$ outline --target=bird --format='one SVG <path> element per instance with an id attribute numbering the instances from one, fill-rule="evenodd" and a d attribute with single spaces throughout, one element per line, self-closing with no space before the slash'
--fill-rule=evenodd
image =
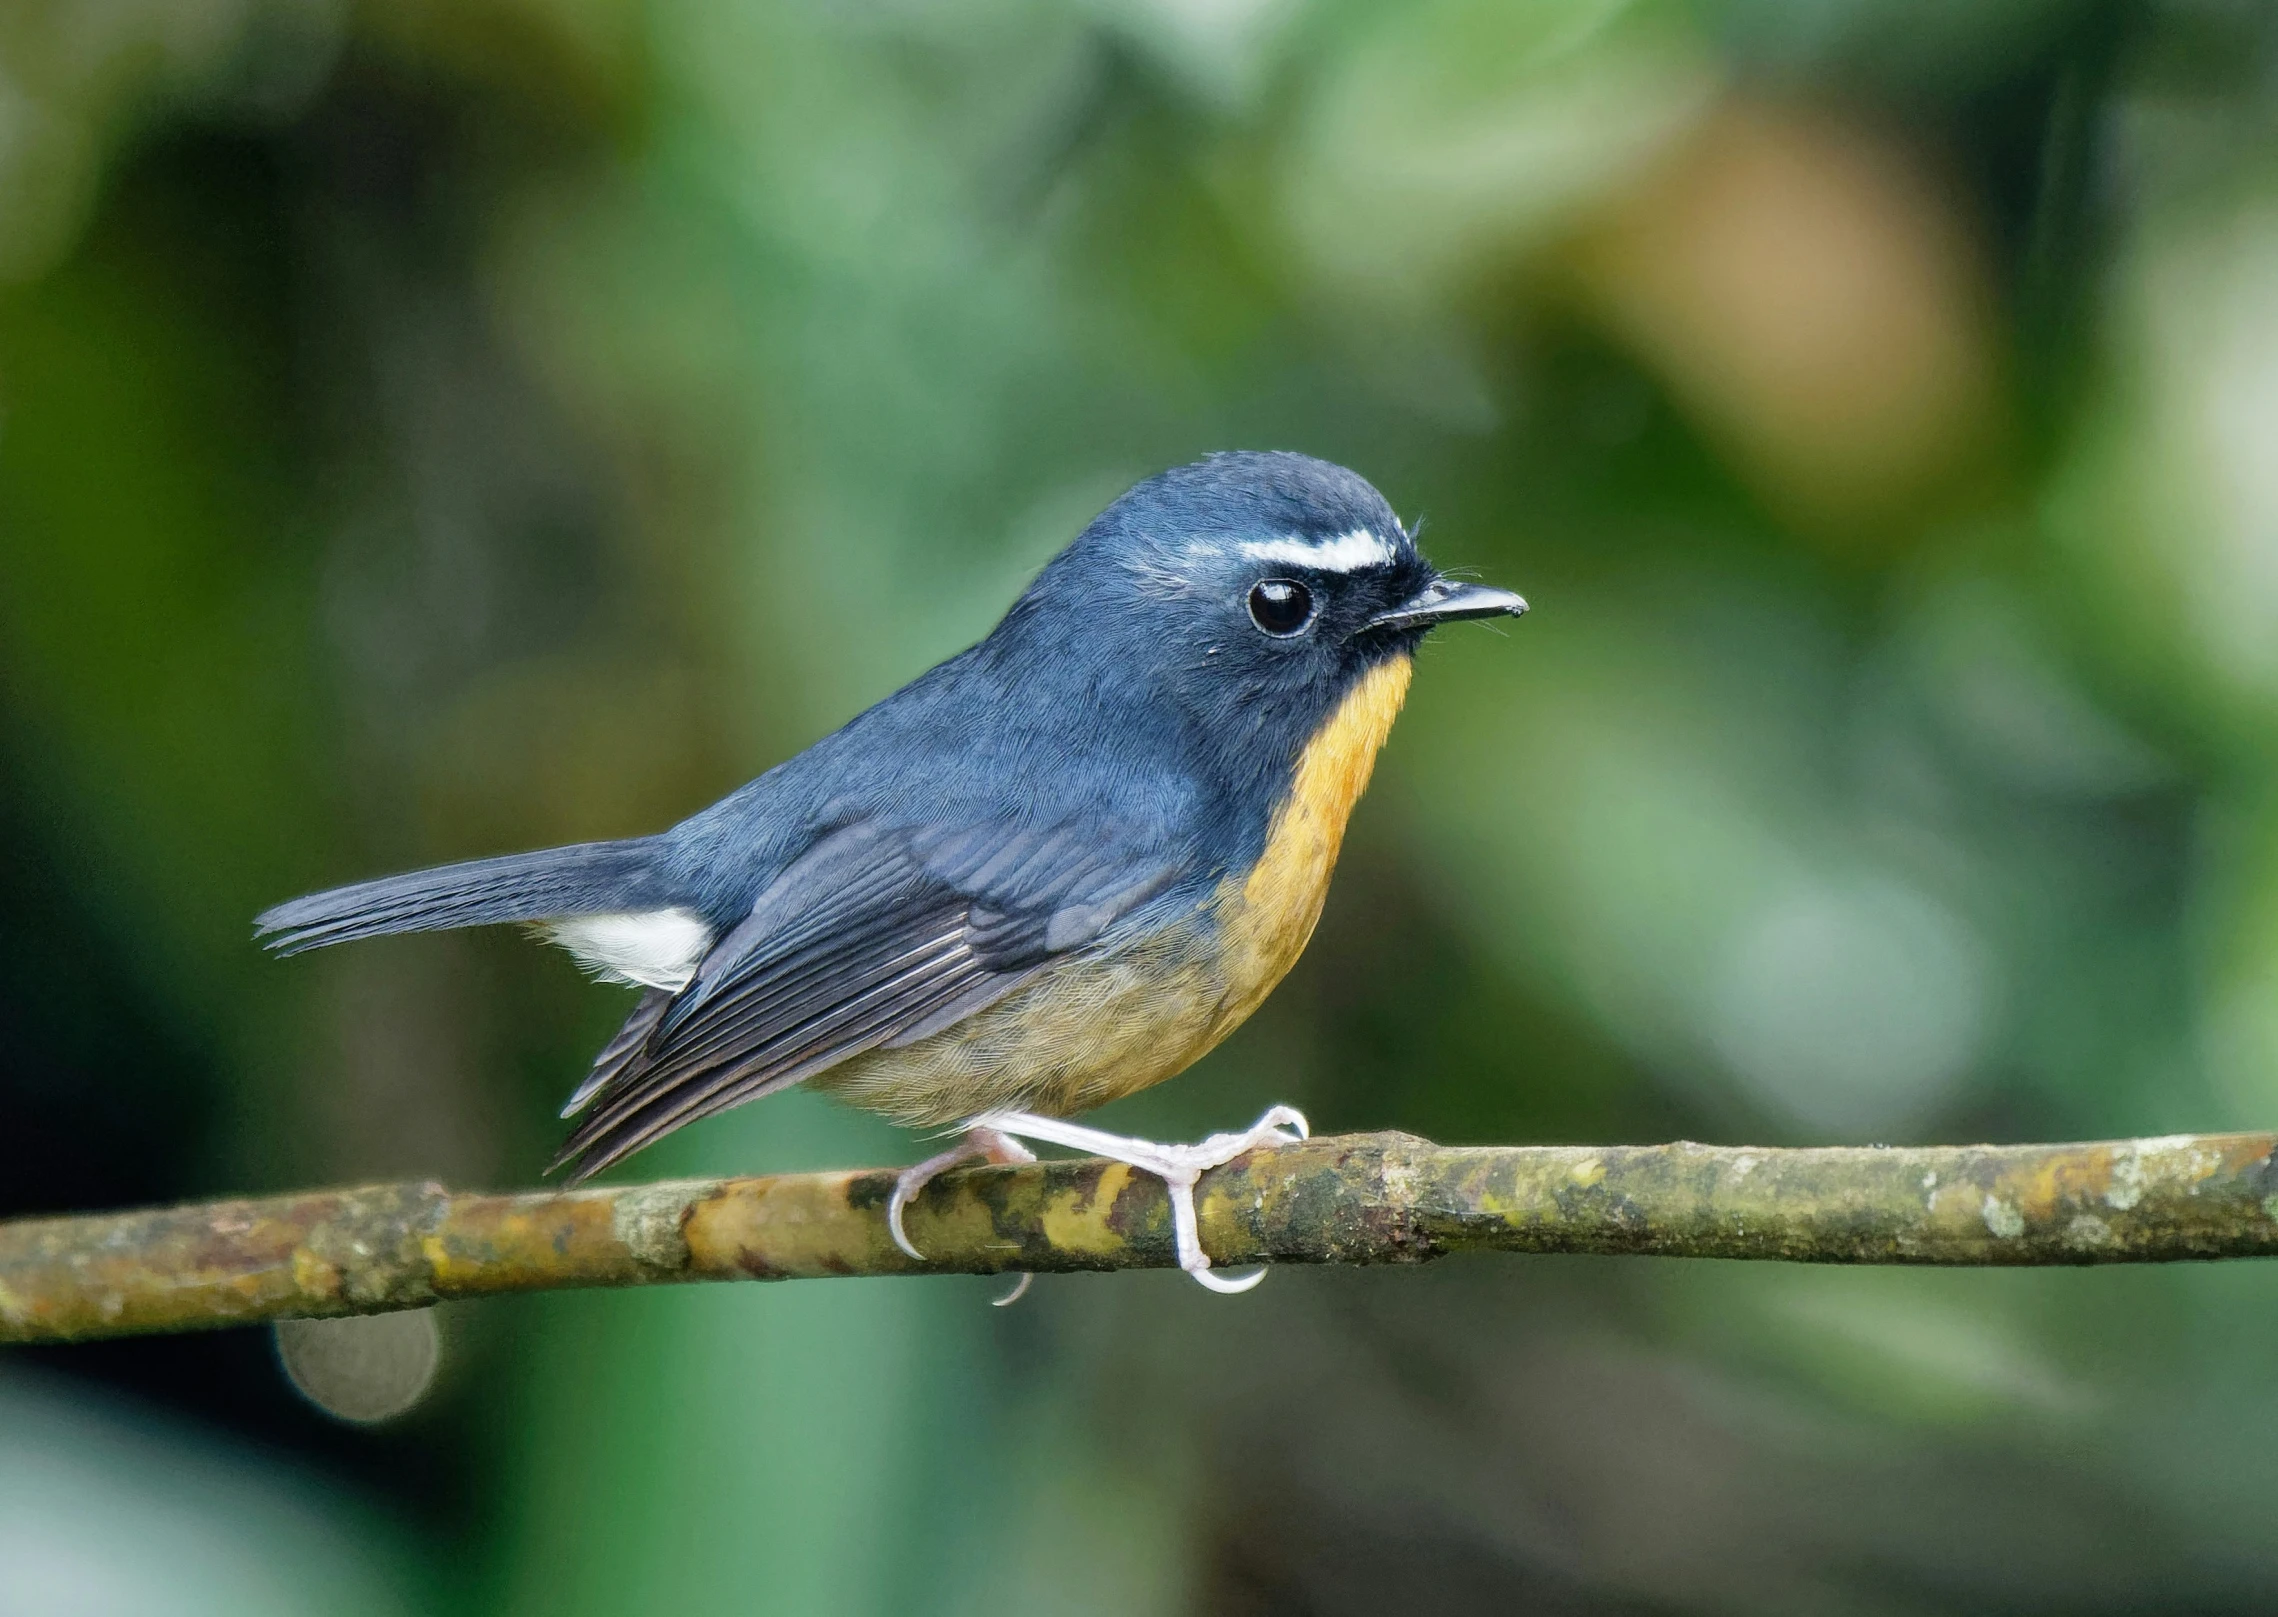
<path id="1" fill-rule="evenodd" d="M 1211 1290 L 1242 1291 L 1262 1276 L 1216 1273 L 1201 1245 L 1192 1193 L 1200 1174 L 1250 1151 L 1302 1141 L 1306 1119 L 1278 1105 L 1251 1127 L 1183 1145 L 1125 1138 L 1071 1119 L 1184 1071 L 1248 1018 L 1299 957 L 1315 928 L 1351 813 L 1408 691 L 1417 645 L 1439 624 L 1524 614 L 1521 596 L 1439 573 L 1376 487 L 1350 469 L 1291 451 L 1229 451 L 1147 477 L 1116 499 L 1044 566 L 987 636 L 724 798 L 660 834 L 472 860 L 343 886 L 281 903 L 256 917 L 256 936 L 280 956 L 387 934 L 520 922 L 567 950 L 588 972 L 642 992 L 561 1112 L 575 1121 L 550 1169 L 580 1181 L 695 1120 L 800 1084 L 955 1143 L 899 1174 L 887 1210 L 892 1238 L 915 1258 L 902 1214 L 930 1178 L 963 1161 L 1033 1162 L 1030 1141 L 1112 1157 L 1165 1181 L 1179 1266 Z"/>

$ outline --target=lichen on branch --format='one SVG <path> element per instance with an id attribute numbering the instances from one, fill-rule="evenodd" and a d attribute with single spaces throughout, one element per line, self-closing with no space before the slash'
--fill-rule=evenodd
<path id="1" fill-rule="evenodd" d="M 384 1311 L 509 1292 L 714 1280 L 1164 1268 L 1174 1261 L 1167 1199 L 1160 1182 L 1120 1164 L 1088 1159 L 966 1170 L 938 1178 L 909 1211 L 908 1230 L 929 1261 L 913 1262 L 890 1241 L 884 1216 L 891 1171 L 845 1171 L 497 1194 L 453 1193 L 436 1184 L 397 1184 L 0 1224 L 0 1342 L 56 1342 Z M 1216 1263 L 1412 1263 L 1466 1250 L 1944 1265 L 2057 1265 L 2278 1255 L 2278 1135 L 2210 1135 L 2063 1145 L 1790 1149 L 1666 1145 L 1611 1147 L 1444 1147 L 1404 1134 L 1378 1132 L 1253 1153 L 1203 1177 L 1198 1200 L 1204 1244 Z"/>

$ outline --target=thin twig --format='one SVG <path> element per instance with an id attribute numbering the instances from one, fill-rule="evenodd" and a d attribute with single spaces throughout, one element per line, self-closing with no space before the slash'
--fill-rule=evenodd
<path id="1" fill-rule="evenodd" d="M 1118 1164 L 1083 1160 L 964 1171 L 939 1178 L 912 1207 L 907 1227 L 931 1262 L 916 1264 L 893 1246 L 882 1215 L 893 1175 L 855 1171 L 502 1194 L 455 1194 L 433 1184 L 395 1184 L 175 1208 L 0 1223 L 0 1342 L 52 1342 L 412 1308 L 444 1299 L 555 1289 L 711 1280 L 1165 1267 L 1173 1261 L 1167 1202 L 1160 1183 Z M 1412 1263 L 1459 1251 L 1625 1254 L 1856 1263 L 2037 1266 L 2278 1255 L 2278 1135 L 2213 1135 L 2067 1145 L 1796 1149 L 1708 1147 L 1442 1147 L 1404 1134 L 1334 1137 L 1250 1156 L 1204 1177 L 1199 1194 L 1203 1241 L 1217 1263 Z"/>

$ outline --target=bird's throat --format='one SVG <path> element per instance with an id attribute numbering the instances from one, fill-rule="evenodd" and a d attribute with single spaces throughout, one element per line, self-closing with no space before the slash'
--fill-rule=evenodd
<path id="1" fill-rule="evenodd" d="M 1414 665 L 1409 657 L 1397 655 L 1366 672 L 1305 747 L 1297 763 L 1288 792 L 1273 814 L 1262 856 L 1234 891 L 1222 894 L 1220 909 L 1229 990 L 1221 1024 L 1229 1029 L 1248 1015 L 1300 956 L 1318 920 L 1353 807 L 1368 784 L 1376 758 L 1404 702 Z"/>

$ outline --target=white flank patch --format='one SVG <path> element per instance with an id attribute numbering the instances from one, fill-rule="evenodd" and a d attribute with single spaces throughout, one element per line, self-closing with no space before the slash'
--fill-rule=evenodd
<path id="1" fill-rule="evenodd" d="M 1330 572 L 1350 572 L 1391 564 L 1397 559 L 1394 547 L 1379 535 L 1365 529 L 1317 542 L 1308 542 L 1292 538 L 1248 542 L 1241 547 L 1241 553 L 1247 558 Z"/>
<path id="2" fill-rule="evenodd" d="M 676 907 L 653 911 L 585 915 L 544 923 L 544 929 L 553 941 L 568 949 L 585 967 L 604 979 L 678 992 L 687 985 L 713 942 L 713 930 L 697 913 Z"/>

